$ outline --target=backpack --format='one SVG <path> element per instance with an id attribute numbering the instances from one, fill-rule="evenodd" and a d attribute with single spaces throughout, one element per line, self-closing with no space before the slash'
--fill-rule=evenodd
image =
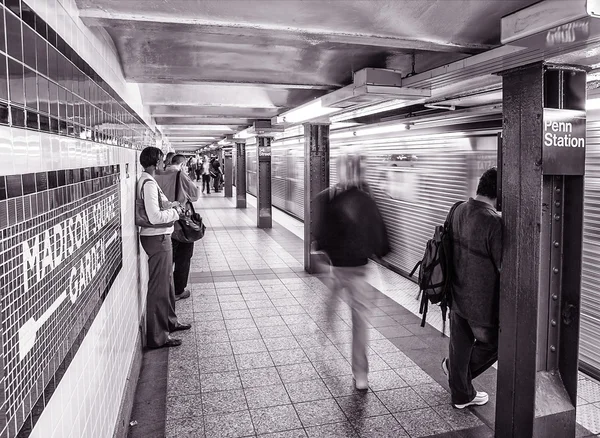
<path id="1" fill-rule="evenodd" d="M 452 283 L 452 259 L 453 255 L 452 242 L 452 222 L 455 210 L 463 202 L 457 202 L 452 207 L 443 225 L 436 226 L 433 237 L 427 243 L 423 259 L 417 263 L 410 274 L 410 278 L 420 266 L 418 279 L 419 289 L 417 300 L 421 297 L 419 313 L 423 315 L 420 327 L 424 327 L 429 304 L 439 304 L 442 312 L 443 326 L 442 337 L 445 333 L 447 310 L 451 305 L 452 297 L 451 293 Z"/>

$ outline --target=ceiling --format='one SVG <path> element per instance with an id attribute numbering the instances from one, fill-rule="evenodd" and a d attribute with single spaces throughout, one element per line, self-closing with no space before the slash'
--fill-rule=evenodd
<path id="1" fill-rule="evenodd" d="M 126 81 L 139 83 L 143 101 L 161 130 L 176 150 L 194 151 L 248 126 L 255 120 L 265 120 L 351 83 L 353 72 L 367 67 L 399 70 L 403 75 L 420 72 L 488 50 L 499 45 L 501 17 L 536 2 L 531 0 L 169 0 L 75 0 L 85 25 L 103 28 L 113 40 L 119 54 Z"/>

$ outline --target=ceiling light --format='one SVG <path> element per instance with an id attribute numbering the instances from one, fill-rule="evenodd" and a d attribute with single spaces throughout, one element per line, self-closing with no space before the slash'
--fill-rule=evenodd
<path id="1" fill-rule="evenodd" d="M 374 114 L 404 107 L 410 102 L 404 99 L 395 99 L 379 103 L 361 108 L 334 115 L 330 118 L 331 122 L 339 122 L 350 119 Z"/>
<path id="2" fill-rule="evenodd" d="M 361 137 L 380 134 L 385 134 L 404 131 L 408 129 L 410 124 L 404 123 L 389 125 L 381 126 L 376 126 L 374 127 L 357 129 L 353 131 L 337 132 L 331 134 L 329 138 L 342 138 Z"/>
<path id="3" fill-rule="evenodd" d="M 233 138 L 236 139 L 247 139 L 256 136 L 256 134 L 252 132 L 250 132 L 251 128 L 252 128 L 253 131 L 253 127 L 250 128 L 247 128 L 233 135 Z"/>
<path id="4" fill-rule="evenodd" d="M 310 102 L 276 116 L 272 120 L 272 124 L 291 124 L 300 123 L 336 112 L 341 110 L 338 108 L 323 107 L 320 99 L 317 99 Z"/>

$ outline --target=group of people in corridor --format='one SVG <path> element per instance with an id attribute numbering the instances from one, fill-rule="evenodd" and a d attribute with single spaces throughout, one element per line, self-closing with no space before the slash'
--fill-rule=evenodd
<path id="1" fill-rule="evenodd" d="M 497 196 L 497 171 L 492 167 L 481 176 L 475 197 L 457 205 L 447 219 L 452 238 L 452 260 L 449 356 L 442 359 L 442 368 L 448 377 L 453 407 L 460 409 L 473 405 L 482 405 L 488 402 L 488 393 L 475 391 L 472 381 L 496 362 L 498 349 L 499 277 L 502 249 L 502 220 L 495 208 Z M 342 294 L 347 294 L 352 313 L 352 368 L 356 390 L 368 390 L 368 317 L 371 286 L 366 281 L 368 259 L 384 257 L 391 249 L 384 221 L 366 181 L 364 160 L 359 154 L 340 156 L 337 161 L 338 183 L 319 194 L 315 200 L 317 215 L 313 249 L 320 254 L 331 275 L 331 292 L 326 301 L 326 314 L 331 321 Z M 170 335 L 177 331 L 190 329 L 190 325 L 178 320 L 175 311 L 175 301 L 191 296 L 186 287 L 195 243 L 182 242 L 177 239 L 178 220 L 186 215 L 187 205 L 198 200 L 200 190 L 184 170 L 186 157 L 175 154 L 163 170 L 163 152 L 153 146 L 141 151 L 140 162 L 144 170 L 138 181 L 137 199 L 142 200 L 150 225 L 140 229 L 140 242 L 148 256 L 149 270 L 147 307 L 146 311 L 147 335 L 146 343 L 149 348 L 174 347 L 182 343 Z"/>

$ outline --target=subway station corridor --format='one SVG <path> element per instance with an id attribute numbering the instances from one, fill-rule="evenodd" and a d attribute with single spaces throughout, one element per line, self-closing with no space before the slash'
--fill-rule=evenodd
<path id="1" fill-rule="evenodd" d="M 255 228 L 256 208 L 236 209 L 233 200 L 214 193 L 202 197 L 196 204 L 208 227 L 206 236 L 196 244 L 190 277 L 191 298 L 176 302 L 179 320 L 192 323 L 192 330 L 183 333 L 181 347 L 146 352 L 131 419 L 135 424 L 129 431 L 129 437 L 242 437 L 251 436 L 286 437 L 493 437 L 495 370 L 491 369 L 478 380 L 478 387 L 491 393 L 490 404 L 473 409 L 457 410 L 451 406 L 447 383 L 440 367 L 440 359 L 447 353 L 447 340 L 433 326 L 420 327 L 420 319 L 410 311 L 416 311 L 416 285 L 389 270 L 370 264 L 369 282 L 373 284 L 369 336 L 369 391 L 355 391 L 350 363 L 351 324 L 349 307 L 341 302 L 333 326 L 327 326 L 324 311 L 329 292 L 325 278 L 305 274 L 302 265 L 302 239 L 277 221 L 294 230 L 301 223 L 275 210 L 273 229 L 265 230 Z M 589 429 L 578 426 L 578 436 L 591 436 L 599 431 L 600 385 L 581 376 L 578 421 Z M 427 320 L 438 326 L 442 320 L 432 312 Z"/>

